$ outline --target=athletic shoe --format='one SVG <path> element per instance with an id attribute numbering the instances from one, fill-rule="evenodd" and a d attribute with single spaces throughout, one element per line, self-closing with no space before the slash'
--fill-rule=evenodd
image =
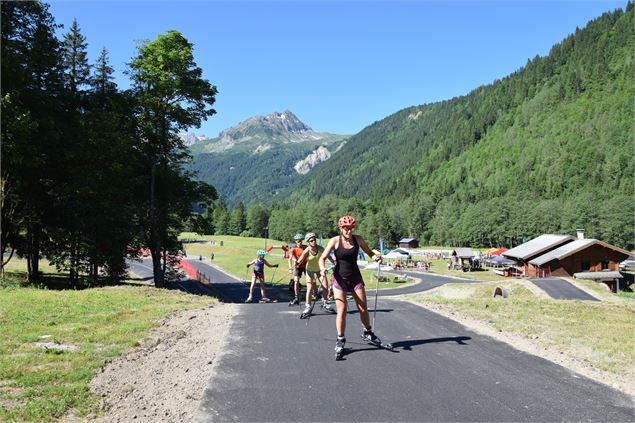
<path id="1" fill-rule="evenodd" d="M 323 305 L 323 309 L 327 312 L 332 313 L 337 313 L 336 308 L 333 304 L 329 302 L 325 302 Z"/>
<path id="2" fill-rule="evenodd" d="M 367 342 L 375 345 L 379 345 L 381 344 L 381 340 L 375 335 L 371 329 L 367 329 L 369 330 L 364 330 L 362 335 L 361 336 L 362 339 Z"/>
<path id="3" fill-rule="evenodd" d="M 252 302 L 252 298 L 250 295 L 245 301 L 245 303 L 250 303 Z"/>
<path id="4" fill-rule="evenodd" d="M 272 301 L 268 298 L 266 297 L 262 297 L 264 298 L 261 298 L 260 302 L 267 303 L 271 302 Z"/>
<path id="5" fill-rule="evenodd" d="M 342 351 L 344 347 L 346 342 L 346 339 L 347 338 L 338 336 L 336 342 L 336 344 L 334 350 L 338 353 Z"/>

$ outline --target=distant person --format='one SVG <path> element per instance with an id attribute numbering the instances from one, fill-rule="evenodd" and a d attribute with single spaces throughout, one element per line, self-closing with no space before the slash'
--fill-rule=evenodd
<path id="1" fill-rule="evenodd" d="M 361 236 L 352 234 L 356 225 L 356 221 L 352 216 L 346 215 L 339 219 L 338 224 L 340 235 L 330 239 L 319 260 L 320 271 L 323 276 L 326 272 L 325 261 L 331 252 L 335 251 L 336 264 L 331 281 L 336 302 L 337 312 L 336 324 L 337 338 L 335 348 L 337 358 L 341 358 L 346 340 L 345 336 L 347 305 L 346 293 L 350 292 L 355 301 L 363 328 L 362 339 L 377 346 L 381 345 L 381 340 L 374 334 L 370 325 L 366 293 L 363 279 L 357 261 L 360 247 L 369 257 L 381 265 L 381 256 L 372 251 Z"/>
<path id="2" fill-rule="evenodd" d="M 277 268 L 279 266 L 278 264 L 272 265 L 266 261 L 265 257 L 266 253 L 264 250 L 258 250 L 256 254 L 257 254 L 257 258 L 253 260 L 246 265 L 248 269 L 252 265 L 254 266 L 253 271 L 251 283 L 249 291 L 249 296 L 245 302 L 248 303 L 252 302 L 252 296 L 254 288 L 255 288 L 256 280 L 259 280 L 260 284 L 261 298 L 260 302 L 270 302 L 271 300 L 266 297 L 266 290 L 264 270 L 264 266 L 273 267 Z"/>
<path id="3" fill-rule="evenodd" d="M 303 261 L 299 261 L 302 254 L 306 248 L 306 246 L 302 244 L 304 237 L 303 235 L 298 233 L 294 236 L 295 246 L 290 249 L 288 261 L 289 268 L 289 272 L 293 274 L 294 283 L 293 284 L 294 296 L 288 305 L 299 305 L 300 285 L 300 280 L 306 269 L 306 259 Z"/>
<path id="4" fill-rule="evenodd" d="M 320 269 L 319 260 L 325 248 L 317 244 L 316 234 L 311 232 L 306 234 L 305 239 L 308 245 L 299 258 L 299 262 L 306 262 L 305 270 L 306 272 L 306 281 L 307 285 L 306 292 L 305 307 L 299 318 L 307 318 L 312 313 L 312 303 L 311 299 L 313 291 L 319 279 L 321 284 L 322 308 L 326 311 L 332 313 L 336 312 L 335 308 L 328 300 L 329 292 L 329 288 L 326 276 L 320 273 Z M 334 262 L 329 255 L 328 259 Z"/>

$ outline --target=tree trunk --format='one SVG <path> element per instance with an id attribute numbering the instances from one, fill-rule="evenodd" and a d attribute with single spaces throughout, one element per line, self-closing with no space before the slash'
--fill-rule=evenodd
<path id="1" fill-rule="evenodd" d="M 29 225 L 28 233 L 27 237 L 28 241 L 27 266 L 27 276 L 29 283 L 38 282 L 39 278 L 39 226 L 31 224 L 33 225 Z"/>
<path id="2" fill-rule="evenodd" d="M 159 234 L 157 214 L 156 212 L 155 185 L 155 163 L 153 162 L 151 170 L 150 189 L 150 246 L 149 244 L 153 262 L 153 275 L 156 288 L 164 288 L 164 277 L 161 264 L 161 246 Z"/>

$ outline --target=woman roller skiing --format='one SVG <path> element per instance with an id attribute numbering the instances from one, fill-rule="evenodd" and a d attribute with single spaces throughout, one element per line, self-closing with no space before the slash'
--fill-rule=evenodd
<path id="1" fill-rule="evenodd" d="M 357 263 L 357 259 L 360 248 L 377 262 L 381 264 L 381 256 L 372 251 L 361 236 L 352 234 L 357 223 L 352 216 L 346 215 L 339 219 L 338 223 L 340 235 L 330 239 L 319 260 L 320 274 L 324 275 L 326 271 L 325 261 L 333 249 L 335 253 L 336 263 L 331 280 L 335 298 L 337 310 L 336 324 L 337 338 L 335 347 L 336 359 L 341 360 L 346 340 L 345 335 L 347 306 L 346 293 L 350 292 L 355 301 L 363 327 L 362 340 L 377 346 L 382 346 L 381 340 L 374 334 L 370 325 L 366 293 L 363 279 Z"/>
<path id="2" fill-rule="evenodd" d="M 308 243 L 308 247 L 302 253 L 298 261 L 306 263 L 306 279 L 307 285 L 305 307 L 300 316 L 301 319 L 305 319 L 311 315 L 313 308 L 311 300 L 313 291 L 319 279 L 322 288 L 321 292 L 322 296 L 322 308 L 329 313 L 335 313 L 332 304 L 328 302 L 328 295 L 329 289 L 326 276 L 320 273 L 319 261 L 324 248 L 317 244 L 316 235 L 315 233 L 310 232 L 306 234 L 305 239 Z M 330 257 L 327 258 L 332 261 Z"/>

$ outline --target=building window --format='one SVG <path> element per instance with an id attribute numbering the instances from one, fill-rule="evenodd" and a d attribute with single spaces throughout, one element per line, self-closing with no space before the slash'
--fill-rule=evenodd
<path id="1" fill-rule="evenodd" d="M 588 271 L 590 268 L 590 263 L 587 261 L 583 261 L 581 264 L 582 271 Z"/>

